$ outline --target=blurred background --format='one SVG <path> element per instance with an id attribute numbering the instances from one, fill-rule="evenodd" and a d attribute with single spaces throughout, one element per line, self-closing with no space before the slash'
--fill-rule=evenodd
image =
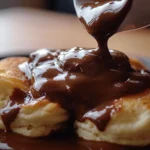
<path id="1" fill-rule="evenodd" d="M 75 14 L 75 11 L 73 5 L 73 0 L 31 0 L 33 1 L 29 0 L 4 0 L 6 1 L 1 1 L 0 4 L 0 8 L 3 9 L 13 7 L 27 7 L 40 8 L 44 9 L 57 11 L 69 13 Z"/>
<path id="2" fill-rule="evenodd" d="M 0 56 L 3 57 L 7 55 L 21 55 L 28 54 L 33 51 L 37 49 L 46 48 L 54 49 L 59 48 L 70 48 L 75 46 L 88 47 L 96 47 L 97 45 L 94 39 L 86 33 L 82 26 L 79 22 L 76 16 L 73 4 L 73 0 L 27 0 L 1 0 L 0 3 Z M 121 33 L 114 35 L 109 41 L 109 49 L 118 49 L 126 53 L 131 56 L 136 57 L 150 57 L 150 31 L 149 28 L 130 32 Z"/>

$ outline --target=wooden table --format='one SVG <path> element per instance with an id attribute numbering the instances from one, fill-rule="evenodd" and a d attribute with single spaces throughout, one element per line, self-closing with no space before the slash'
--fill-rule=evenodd
<path id="1" fill-rule="evenodd" d="M 20 54 L 28 53 L 34 50 L 42 48 L 70 48 L 75 46 L 90 47 L 96 47 L 96 42 L 92 37 L 88 35 L 79 22 L 75 16 L 70 15 L 66 14 L 62 14 L 46 11 L 36 9 L 22 8 L 14 8 L 12 9 L 7 9 L 0 12 L 0 55 Z M 150 57 L 150 30 L 146 29 L 141 30 L 123 33 L 118 34 L 112 37 L 109 42 L 109 48 L 114 49 L 118 49 L 128 54 L 133 55 L 145 56 Z"/>

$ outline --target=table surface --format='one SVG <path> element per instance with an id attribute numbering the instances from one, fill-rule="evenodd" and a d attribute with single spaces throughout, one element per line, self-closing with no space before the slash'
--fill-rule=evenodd
<path id="1" fill-rule="evenodd" d="M 77 46 L 86 47 L 96 47 L 97 45 L 94 39 L 84 30 L 82 26 L 79 22 L 76 16 L 66 14 L 62 14 L 38 9 L 24 8 L 13 8 L 11 9 L 7 9 L 0 12 L 0 56 L 5 55 L 18 54 L 23 54 L 28 53 L 34 50 L 42 48 L 49 48 L 53 49 L 58 48 L 69 48 Z M 147 29 L 137 30 L 138 31 L 126 32 L 117 34 L 109 40 L 109 49 L 115 49 L 120 50 L 130 55 L 139 56 L 150 57 L 150 30 Z"/>

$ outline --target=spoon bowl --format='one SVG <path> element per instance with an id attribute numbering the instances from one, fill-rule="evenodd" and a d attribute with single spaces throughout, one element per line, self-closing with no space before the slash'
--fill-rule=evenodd
<path id="1" fill-rule="evenodd" d="M 118 32 L 120 32 L 130 30 L 134 30 L 147 27 L 150 26 L 150 10 L 149 8 L 150 4 L 150 0 L 116 0 L 74 0 L 74 4 L 76 9 L 77 15 L 80 19 L 81 18 L 80 14 L 83 13 L 84 10 L 86 14 L 87 13 L 90 24 L 92 20 L 92 11 L 96 11 L 95 7 L 91 8 L 91 12 L 89 15 L 83 8 L 84 4 L 86 4 L 86 8 L 88 4 L 93 4 L 93 6 L 96 5 L 101 5 L 101 3 L 106 2 L 120 2 L 125 3 L 129 1 L 131 2 L 131 6 L 129 11 L 123 22 L 121 24 L 118 30 Z M 88 9 L 90 9 L 89 6 Z"/>

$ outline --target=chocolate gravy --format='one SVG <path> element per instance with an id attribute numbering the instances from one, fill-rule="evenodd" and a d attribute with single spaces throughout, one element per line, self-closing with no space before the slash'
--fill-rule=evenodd
<path id="1" fill-rule="evenodd" d="M 12 94 L 9 98 L 8 102 L 6 106 L 6 107 L 1 110 L 1 117 L 6 128 L 6 131 L 11 131 L 10 125 L 12 121 L 13 122 L 17 116 L 17 113 L 18 115 L 20 109 L 20 105 L 25 103 L 25 99 L 27 96 L 27 94 L 21 90 L 19 89 L 15 89 Z"/>
<path id="2" fill-rule="evenodd" d="M 77 2 L 76 9 L 79 18 L 89 33 L 97 40 L 98 48 L 93 49 L 81 48 L 77 47 L 65 50 L 50 50 L 46 49 L 37 51 L 29 55 L 29 61 L 21 65 L 20 66 L 20 70 L 24 72 L 31 83 L 30 92 L 24 95 L 21 101 L 17 100 L 14 92 L 9 101 L 11 106 L 18 106 L 5 113 L 2 114 L 2 118 L 6 128 L 9 128 L 10 124 L 16 117 L 19 111 L 20 106 L 25 102 L 27 97 L 30 95 L 30 99 L 35 100 L 43 96 L 53 102 L 57 102 L 73 116 L 73 120 L 77 120 L 83 122 L 87 119 L 91 120 L 101 132 L 105 130 L 112 114 L 122 109 L 115 106 L 115 100 L 125 96 L 142 92 L 150 87 L 150 74 L 145 71 L 135 71 L 130 65 L 128 57 L 121 52 L 113 50 L 109 50 L 107 46 L 108 39 L 119 30 L 122 23 L 128 14 L 134 1 L 132 0 L 81 0 Z M 78 147 L 76 149 L 87 149 L 98 150 L 103 144 L 101 143 L 94 143 L 86 141 L 82 142 L 72 139 L 74 140 L 69 139 L 69 146 L 65 141 L 63 146 L 73 149 L 72 144 Z M 100 149 L 106 150 L 113 149 L 111 144 L 105 144 L 104 148 Z M 116 146 L 115 150 L 126 150 L 129 148 Z M 51 147 L 52 143 L 47 143 L 47 146 Z M 56 146 L 52 149 L 57 149 L 57 144 L 53 144 Z M 15 113 L 11 112 L 14 109 Z M 9 137 L 6 132 L 6 137 Z M 9 119 L 11 115 L 11 121 Z"/>
<path id="3" fill-rule="evenodd" d="M 115 111 L 119 111 L 119 109 L 114 107 L 115 99 L 131 94 L 135 94 L 141 92 L 150 87 L 150 75 L 146 72 L 138 72 L 133 70 L 130 65 L 128 57 L 124 54 L 120 52 L 112 50 L 108 51 L 109 55 L 110 53 L 111 60 L 105 60 L 105 56 L 101 56 L 101 48 L 95 49 L 73 48 L 68 50 L 62 51 L 57 50 L 57 52 L 50 50 L 40 50 L 35 52 L 30 55 L 29 60 L 29 67 L 31 71 L 32 85 L 31 90 L 32 94 L 35 99 L 44 96 L 52 101 L 60 104 L 64 108 L 73 113 L 76 120 L 83 121 L 90 119 L 102 132 L 106 127 L 111 117 L 111 113 Z M 110 64 L 112 59 L 114 65 Z"/>

